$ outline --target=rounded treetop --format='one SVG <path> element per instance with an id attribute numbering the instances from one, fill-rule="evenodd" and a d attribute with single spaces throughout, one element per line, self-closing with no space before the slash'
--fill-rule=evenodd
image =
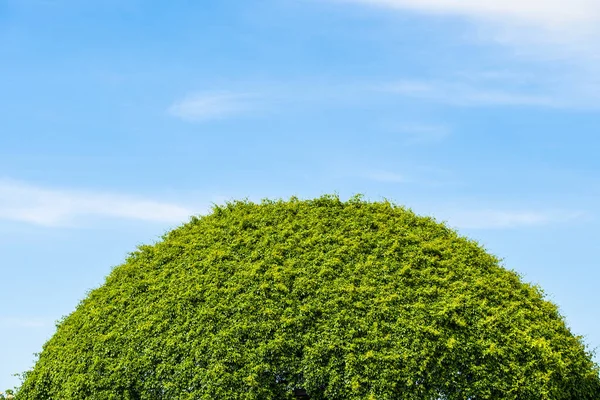
<path id="1" fill-rule="evenodd" d="M 599 399 L 600 387 L 598 369 L 579 337 L 573 336 L 554 305 L 544 299 L 539 289 L 521 281 L 517 274 L 506 269 L 475 242 L 462 237 L 444 225 L 387 202 L 368 202 L 356 197 L 344 202 L 334 195 L 311 200 L 267 201 L 257 204 L 245 200 L 214 207 L 211 214 L 197 218 L 165 235 L 160 243 L 141 247 L 107 277 L 105 284 L 89 293 L 74 312 L 59 322 L 56 333 L 45 345 L 34 368 L 27 374 L 17 398 L 34 400 L 129 399 L 291 399 L 305 391 L 312 399 Z"/>

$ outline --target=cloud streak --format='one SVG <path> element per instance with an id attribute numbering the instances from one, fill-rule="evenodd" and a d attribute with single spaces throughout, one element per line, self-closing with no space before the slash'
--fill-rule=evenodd
<path id="1" fill-rule="evenodd" d="M 588 71 L 588 78 L 596 76 L 600 59 L 600 1 L 596 0 L 329 0 L 341 3 L 354 3 L 372 7 L 426 15 L 458 18 L 470 24 L 474 29 L 470 32 L 468 41 L 483 41 L 510 47 L 511 53 L 543 60 L 547 62 L 560 60 L 570 66 L 584 69 L 592 68 L 591 75 Z"/>
<path id="2" fill-rule="evenodd" d="M 381 91 L 399 95 L 433 101 L 440 103 L 457 106 L 465 106 L 470 107 L 479 106 L 518 106 L 564 108 L 566 105 L 549 96 L 509 91 L 493 88 L 472 86 L 461 82 L 453 83 L 435 81 L 401 80 L 382 85 L 376 89 Z"/>
<path id="3" fill-rule="evenodd" d="M 568 222 L 579 218 L 584 214 L 580 212 L 558 211 L 542 211 L 520 210 L 503 210 L 485 209 L 481 210 L 458 211 L 446 213 L 448 224 L 454 227 L 462 229 L 508 229 L 544 226 L 551 224 Z"/>
<path id="4" fill-rule="evenodd" d="M 470 18 L 478 20 L 491 21 L 503 24 L 513 24 L 521 26 L 528 26 L 540 28 L 546 30 L 558 30 L 564 33 L 567 30 L 581 32 L 586 29 L 593 28 L 594 24 L 600 21 L 600 3 L 596 0 L 454 0 L 338 0 L 347 2 L 360 3 L 368 5 L 398 9 L 410 10 L 424 13 L 447 14 Z"/>
<path id="5" fill-rule="evenodd" d="M 26 328 L 43 328 L 52 325 L 52 320 L 48 318 L 34 317 L 0 317 L 0 327 L 5 329 Z"/>
<path id="6" fill-rule="evenodd" d="M 244 113 L 252 108 L 250 101 L 254 96 L 248 94 L 244 94 L 228 92 L 219 92 L 217 93 L 202 93 L 191 95 L 171 105 L 167 111 L 171 116 L 184 120 L 194 122 L 199 122 L 230 117 Z"/>
<path id="7" fill-rule="evenodd" d="M 146 221 L 175 223 L 183 221 L 193 214 L 192 210 L 179 205 L 119 194 L 83 191 L 50 189 L 38 187 L 17 182 L 0 181 L 0 219 L 16 221 L 46 226 L 62 226 L 69 225 L 80 218 L 93 217 L 114 218 Z"/>

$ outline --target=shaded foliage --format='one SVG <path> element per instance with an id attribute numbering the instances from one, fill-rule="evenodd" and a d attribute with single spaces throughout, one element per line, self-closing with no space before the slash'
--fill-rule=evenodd
<path id="1" fill-rule="evenodd" d="M 165 235 L 162 241 L 152 246 L 141 246 L 69 315 L 60 322 L 56 333 L 45 345 L 34 368 L 26 374 L 18 399 L 291 399 L 294 391 L 302 387 L 314 399 L 597 399 L 600 392 L 598 370 L 579 338 L 572 335 L 554 304 L 544 300 L 539 288 L 524 283 L 478 245 L 432 219 L 417 216 L 410 211 L 387 202 L 367 202 L 356 196 L 345 203 L 333 195 L 310 200 L 264 201 L 258 205 L 244 200 L 214 207 L 212 214 L 197 218 Z"/>

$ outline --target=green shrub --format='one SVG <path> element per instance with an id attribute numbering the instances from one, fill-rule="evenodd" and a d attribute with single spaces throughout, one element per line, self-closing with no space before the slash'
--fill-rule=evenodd
<path id="1" fill-rule="evenodd" d="M 6 392 L 0 392 L 0 400 L 10 400 L 15 399 L 14 392 L 15 391 L 8 389 L 10 390 L 6 390 Z"/>
<path id="2" fill-rule="evenodd" d="M 146 399 L 291 399 L 295 389 L 304 388 L 313 399 L 599 399 L 600 387 L 598 369 L 579 337 L 572 335 L 554 304 L 544 300 L 539 289 L 523 282 L 474 242 L 459 236 L 444 225 L 387 202 L 367 202 L 358 197 L 345 202 L 333 195 L 310 200 L 267 201 L 257 204 L 243 200 L 214 208 L 210 215 L 197 218 L 165 235 L 159 244 L 141 247 L 107 277 L 105 284 L 91 292 L 75 311 L 59 323 L 56 334 L 45 344 L 34 368 L 26 374 L 18 400 Z"/>

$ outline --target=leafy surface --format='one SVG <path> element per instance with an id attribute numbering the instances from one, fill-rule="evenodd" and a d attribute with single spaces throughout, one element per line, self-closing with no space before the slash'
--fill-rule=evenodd
<path id="1" fill-rule="evenodd" d="M 333 195 L 310 200 L 264 201 L 259 204 L 243 201 L 215 207 L 210 215 L 197 218 L 169 233 L 156 245 L 140 247 L 67 317 L 59 323 L 56 334 L 46 343 L 33 370 L 27 373 L 18 399 L 291 399 L 294 388 L 304 388 L 315 399 L 599 399 L 600 387 L 597 369 L 579 338 L 572 335 L 554 305 L 543 299 L 539 289 L 523 282 L 474 242 L 461 237 L 445 226 L 387 202 L 365 202 L 358 196 L 344 203 Z"/>

